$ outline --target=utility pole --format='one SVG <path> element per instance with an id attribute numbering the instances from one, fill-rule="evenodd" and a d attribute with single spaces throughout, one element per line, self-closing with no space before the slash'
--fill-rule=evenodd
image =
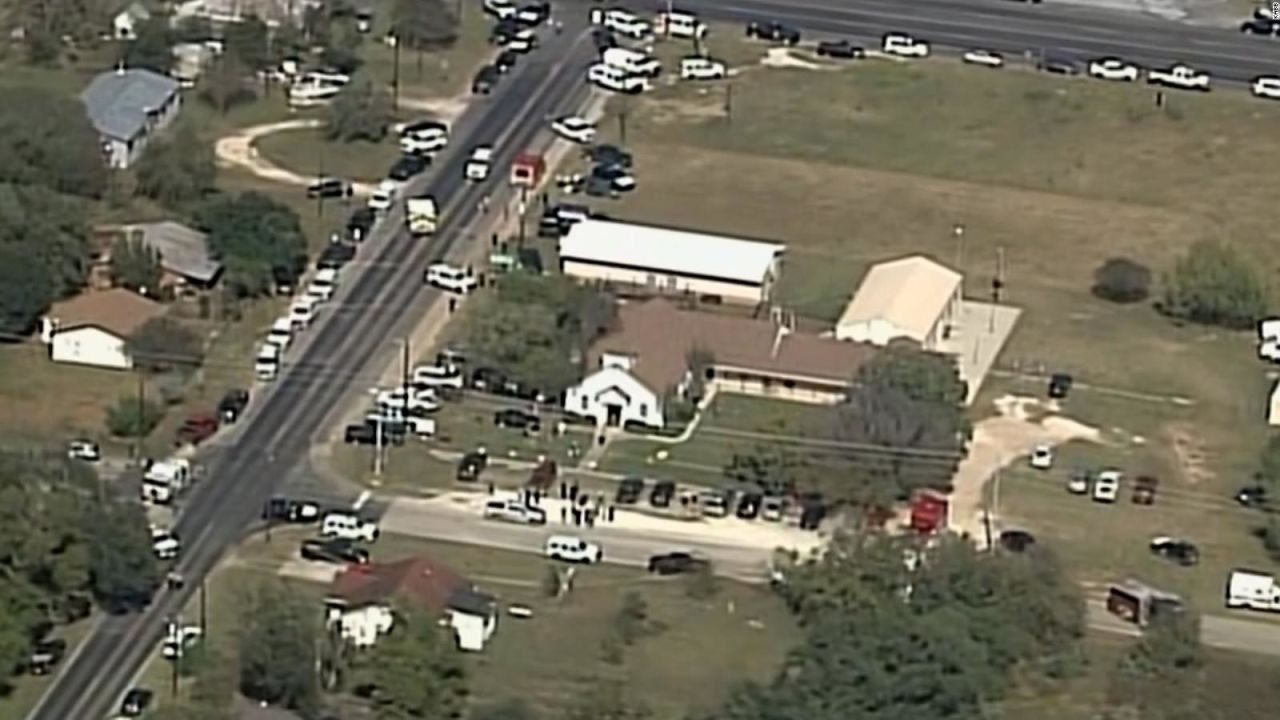
<path id="1" fill-rule="evenodd" d="M 393 115 L 398 114 L 398 100 L 399 88 L 400 66 L 400 42 L 398 36 L 393 33 L 391 36 L 393 52 L 393 74 L 391 83 L 392 85 Z"/>
<path id="2" fill-rule="evenodd" d="M 316 208 L 318 218 L 323 216 L 324 193 L 321 184 L 324 180 L 325 167 L 324 166 L 324 151 L 322 148 L 318 156 L 317 190 L 318 190 L 316 198 L 317 201 Z"/>
<path id="3" fill-rule="evenodd" d="M 520 187 L 520 196 L 518 218 L 519 225 L 518 238 L 518 247 L 523 249 L 526 238 L 526 220 L 528 187 L 523 185 Z M 625 133 L 623 141 L 625 144 Z"/>
<path id="4" fill-rule="evenodd" d="M 402 339 L 402 389 L 405 400 L 404 406 L 406 413 L 409 407 L 410 365 L 411 358 L 410 343 L 410 338 L 407 336 Z"/>
<path id="5" fill-rule="evenodd" d="M 383 466 L 384 422 L 380 414 L 375 424 L 375 451 L 373 472 L 375 477 L 381 477 L 383 470 Z"/>
<path id="6" fill-rule="evenodd" d="M 171 663 L 171 696 L 176 699 L 178 694 L 179 678 L 179 666 L 184 648 L 184 639 L 181 629 L 178 625 L 174 616 L 170 615 L 168 619 L 167 630 L 170 639 L 176 643 L 174 647 L 174 656 Z"/>
<path id="7" fill-rule="evenodd" d="M 731 123 L 732 117 L 733 82 L 728 82 L 725 86 L 725 92 L 724 111 L 727 122 Z"/>
<path id="8" fill-rule="evenodd" d="M 202 634 L 201 637 L 206 638 L 209 636 L 208 631 L 207 603 L 207 583 L 206 579 L 202 577 L 199 592 L 199 604 L 200 626 Z"/>
<path id="9" fill-rule="evenodd" d="M 137 409 L 136 426 L 134 435 L 133 456 L 135 459 L 141 457 L 141 447 L 145 432 L 146 401 L 145 394 L 145 374 L 139 369 L 137 373 Z"/>
<path id="10" fill-rule="evenodd" d="M 1005 259 L 1003 246 L 997 248 L 996 267 L 996 272 L 992 282 L 992 306 L 989 323 L 989 332 L 994 333 L 995 329 L 995 319 L 997 306 L 1000 302 L 1005 284 Z"/>

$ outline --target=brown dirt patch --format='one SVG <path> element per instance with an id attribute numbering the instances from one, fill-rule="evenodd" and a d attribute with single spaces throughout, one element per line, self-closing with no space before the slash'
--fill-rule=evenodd
<path id="1" fill-rule="evenodd" d="M 1179 468 L 1186 481 L 1191 484 L 1211 482 L 1217 475 L 1209 468 L 1210 460 L 1204 443 L 1195 436 L 1195 428 L 1184 424 L 1174 424 L 1166 427 L 1165 432 L 1171 447 L 1177 459 Z"/>

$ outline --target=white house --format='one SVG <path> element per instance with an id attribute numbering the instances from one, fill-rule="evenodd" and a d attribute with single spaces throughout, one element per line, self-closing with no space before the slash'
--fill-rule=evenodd
<path id="1" fill-rule="evenodd" d="M 908 338 L 917 342 L 925 349 L 936 351 L 955 329 L 962 311 L 962 275 L 924 256 L 916 255 L 874 265 L 868 272 L 835 327 L 835 338 L 883 346 L 898 338 Z"/>
<path id="2" fill-rule="evenodd" d="M 797 401 L 830 404 L 844 399 L 856 370 L 877 351 L 874 347 L 797 331 L 785 324 L 733 314 L 682 311 L 663 298 L 628 303 L 619 308 L 617 329 L 597 341 L 588 352 L 588 366 L 596 369 L 566 391 L 564 407 L 567 413 L 594 420 L 597 425 L 620 426 L 635 424 L 661 429 L 666 423 L 666 403 L 671 396 L 683 396 L 692 380 L 691 367 L 696 363 L 705 385 L 721 392 L 732 392 Z"/>
<path id="3" fill-rule="evenodd" d="M 114 38 L 121 40 L 134 40 L 137 36 L 137 29 L 140 24 L 151 18 L 150 12 L 140 2 L 133 2 L 116 14 L 112 20 L 112 34 Z"/>
<path id="4" fill-rule="evenodd" d="M 172 78 L 144 69 L 120 69 L 97 75 L 80 95 L 89 118 L 99 134 L 105 163 L 114 168 L 123 169 L 132 165 L 141 155 L 152 138 L 170 124 L 177 116 L 182 103 L 178 82 Z"/>
<path id="5" fill-rule="evenodd" d="M 686 295 L 756 305 L 769 302 L 778 277 L 785 245 L 636 224 L 590 219 L 575 223 L 559 243 L 561 273 L 579 280 L 614 284 L 624 290 L 650 294 Z"/>
<path id="6" fill-rule="evenodd" d="M 127 349 L 127 340 L 132 333 L 148 321 L 164 314 L 165 309 L 163 305 L 124 289 L 118 288 L 104 291 L 89 291 L 52 306 L 41 322 L 40 339 L 50 347 L 50 357 L 55 362 L 69 363 L 116 369 L 132 369 L 134 362 Z"/>
<path id="7" fill-rule="evenodd" d="M 497 603 L 493 597 L 477 591 L 465 579 L 450 568 L 423 557 L 415 557 L 389 563 L 350 566 L 336 577 L 326 602 L 327 622 L 356 647 L 369 647 L 396 626 L 395 607 L 397 602 L 409 603 L 440 615 L 441 624 L 452 628 L 458 648 L 467 651 L 482 651 L 497 628 Z"/>

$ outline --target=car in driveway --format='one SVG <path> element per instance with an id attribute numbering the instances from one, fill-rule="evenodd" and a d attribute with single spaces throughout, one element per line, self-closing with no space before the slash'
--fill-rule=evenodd
<path id="1" fill-rule="evenodd" d="M 801 39 L 801 34 L 799 30 L 775 21 L 761 23 L 757 22 L 749 22 L 744 30 L 747 37 L 772 42 L 781 43 L 792 46 L 798 45 Z"/>
<path id="2" fill-rule="evenodd" d="M 1152 553 L 1184 567 L 1197 565 L 1200 557 L 1198 547 L 1193 543 L 1184 539 L 1165 536 L 1156 536 L 1150 541 L 1149 546 Z"/>
<path id="3" fill-rule="evenodd" d="M 299 554 L 302 559 L 311 561 L 338 564 L 352 564 L 363 565 L 369 563 L 369 552 L 350 539 L 334 538 L 332 539 L 309 539 L 302 542 L 299 549 Z"/>
<path id="4" fill-rule="evenodd" d="M 652 556 L 648 559 L 647 568 L 650 573 L 655 573 L 662 576 L 697 572 L 710 568 L 709 560 L 691 553 L 676 551 Z"/>
<path id="5" fill-rule="evenodd" d="M 836 59 L 860 59 L 865 57 L 864 49 L 851 43 L 847 40 L 825 40 L 817 43 L 815 51 L 818 56 Z"/>
<path id="6" fill-rule="evenodd" d="M 1140 74 L 1140 69 L 1136 65 L 1115 57 L 1106 57 L 1091 61 L 1088 66 L 1088 74 L 1092 77 L 1106 80 L 1132 82 L 1136 81 Z"/>
<path id="7" fill-rule="evenodd" d="M 1031 467 L 1041 470 L 1048 470 L 1053 466 L 1054 455 L 1052 446 L 1046 443 L 1041 443 L 1034 446 L 1029 458 L 1029 463 Z"/>
<path id="8" fill-rule="evenodd" d="M 321 198 L 343 198 L 350 197 L 353 191 L 350 183 L 336 178 L 321 178 L 307 186 L 306 192 L 307 197 L 312 199 Z"/>
<path id="9" fill-rule="evenodd" d="M 961 56 L 964 63 L 977 65 L 992 68 L 1001 68 L 1004 64 L 1004 59 L 1001 54 L 986 50 L 980 49 L 974 49 L 966 52 Z"/>

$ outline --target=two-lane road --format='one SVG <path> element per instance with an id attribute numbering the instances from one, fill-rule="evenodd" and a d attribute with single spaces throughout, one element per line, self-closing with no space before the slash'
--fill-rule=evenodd
<path id="1" fill-rule="evenodd" d="M 679 4 L 706 17 L 743 22 L 777 20 L 811 32 L 856 38 L 875 48 L 883 32 L 905 32 L 939 47 L 961 50 L 978 48 L 1001 52 L 1011 57 L 1046 55 L 1082 61 L 1113 55 L 1150 67 L 1163 67 L 1183 61 L 1220 79 L 1244 83 L 1262 74 L 1280 74 L 1280 40 L 1244 35 L 1229 29 L 1191 26 L 1138 14 L 1051 3 L 1033 5 L 997 0 L 689 0 Z"/>
<path id="2" fill-rule="evenodd" d="M 421 285 L 422 268 L 447 254 L 477 213 L 480 197 L 496 192 L 506 173 L 498 173 L 487 184 L 463 184 L 461 171 L 471 145 L 493 142 L 498 149 L 495 167 L 504 167 L 542 131 L 548 114 L 570 109 L 585 96 L 581 70 L 589 60 L 590 45 L 578 22 L 560 35 L 547 34 L 546 47 L 526 59 L 514 75 L 505 79 L 493 96 L 473 105 L 454 127 L 454 143 L 425 182 L 414 182 L 410 192 L 428 191 L 443 208 L 440 232 L 428 241 L 413 241 L 402 231 L 402 211 L 398 207 L 376 228 L 357 265 L 344 274 L 344 292 L 281 378 L 259 397 L 235 439 L 191 496 L 176 528 L 185 545 L 177 570 L 190 580 L 204 576 L 254 519 L 278 482 L 293 468 L 304 462 L 313 438 L 348 393 L 360 391 L 345 382 L 325 379 L 353 377 L 378 360 L 395 337 L 403 334 L 438 293 Z M 162 636 L 167 619 L 180 612 L 195 583 L 190 583 L 182 592 L 162 591 L 143 613 L 102 618 L 66 664 L 36 708 L 27 716 L 32 720 L 94 720 L 106 716 Z M 322 365 L 326 373 L 306 372 Z"/>

